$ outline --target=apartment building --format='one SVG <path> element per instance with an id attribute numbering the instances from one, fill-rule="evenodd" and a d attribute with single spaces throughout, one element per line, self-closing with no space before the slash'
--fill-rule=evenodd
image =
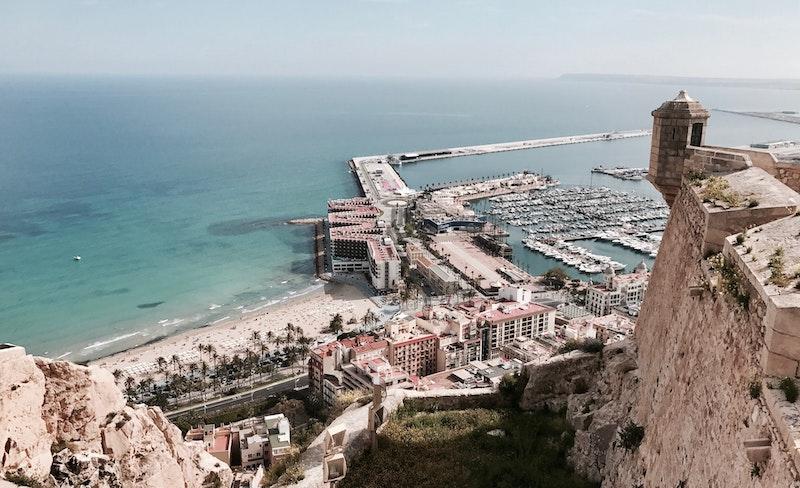
<path id="1" fill-rule="evenodd" d="M 642 262 L 635 269 L 633 273 L 618 276 L 610 266 L 604 272 L 604 282 L 588 287 L 586 297 L 586 309 L 595 316 L 602 316 L 610 314 L 617 307 L 632 315 L 638 315 L 638 310 L 647 288 L 649 275 L 646 264 Z"/>

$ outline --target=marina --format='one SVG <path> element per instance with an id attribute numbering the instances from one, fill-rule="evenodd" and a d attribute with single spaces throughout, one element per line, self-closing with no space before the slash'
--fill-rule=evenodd
<path id="1" fill-rule="evenodd" d="M 602 187 L 572 187 L 567 188 L 550 188 L 525 193 L 505 195 L 489 198 L 489 208 L 485 212 L 491 220 L 520 228 L 524 233 L 522 240 L 525 247 L 588 274 L 598 273 L 610 266 L 616 270 L 623 269 L 624 265 L 606 256 L 594 253 L 569 241 L 586 240 L 604 241 L 655 258 L 660 242 L 660 236 L 654 234 L 664 229 L 668 215 L 668 207 L 664 203 L 646 197 Z"/>

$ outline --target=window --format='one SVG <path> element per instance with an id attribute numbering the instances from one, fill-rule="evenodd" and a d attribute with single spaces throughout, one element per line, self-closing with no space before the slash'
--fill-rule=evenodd
<path id="1" fill-rule="evenodd" d="M 703 123 L 693 123 L 692 126 L 690 144 L 694 146 L 702 146 L 702 139 Z"/>

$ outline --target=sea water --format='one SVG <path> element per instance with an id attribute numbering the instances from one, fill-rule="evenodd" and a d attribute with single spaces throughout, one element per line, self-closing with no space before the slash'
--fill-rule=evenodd
<path id="1" fill-rule="evenodd" d="M 553 81 L 234 80 L 230 79 L 48 78 L 15 77 L 0 80 L 0 340 L 24 345 L 30 352 L 78 360 L 95 357 L 185 329 L 245 315 L 321 285 L 314 277 L 310 227 L 285 225 L 288 219 L 323 215 L 326 199 L 353 196 L 359 191 L 344 162 L 352 156 L 651 127 L 650 111 L 685 87 L 709 109 L 771 110 L 800 108 L 800 94 L 792 91 Z M 640 138 L 426 162 L 404 166 L 399 172 L 411 187 L 529 169 L 549 174 L 567 185 L 603 185 L 660 198 L 648 182 L 627 182 L 589 173 L 597 164 L 648 165 L 649 138 Z M 706 142 L 731 146 L 779 138 L 800 139 L 800 126 L 713 111 Z M 513 238 L 517 261 L 540 273 L 556 263 L 521 247 Z M 611 245 L 603 250 L 630 266 L 642 258 L 637 254 Z"/>

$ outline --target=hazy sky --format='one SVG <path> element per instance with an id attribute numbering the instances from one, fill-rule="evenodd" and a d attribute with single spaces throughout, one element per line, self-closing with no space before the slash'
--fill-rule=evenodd
<path id="1" fill-rule="evenodd" d="M 569 72 L 586 72 L 765 78 L 800 78 L 800 0 L 677 0 L 663 1 L 411 0 L 48 0 L 0 0 L 0 73 L 136 74 L 141 75 L 215 75 L 475 77 L 547 77 Z"/>

